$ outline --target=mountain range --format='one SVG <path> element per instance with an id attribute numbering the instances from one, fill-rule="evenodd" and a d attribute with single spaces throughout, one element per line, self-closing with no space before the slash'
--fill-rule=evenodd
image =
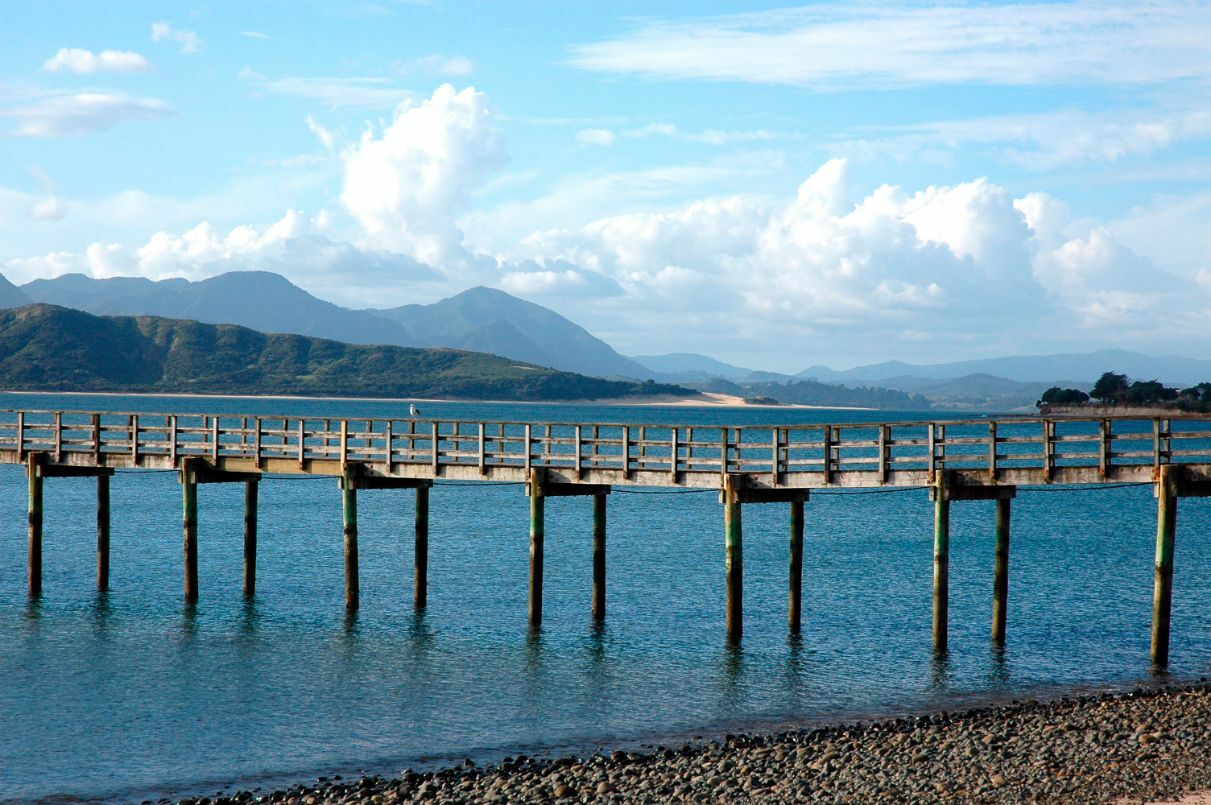
<path id="1" fill-rule="evenodd" d="M 600 379 L 526 364 L 493 355 L 459 350 L 352 344 L 291 334 L 266 334 L 240 326 L 146 316 L 100 316 L 42 303 L 0 311 L 0 388 L 53 391 L 172 392 L 533 400 L 603 399 L 656 394 L 687 394 L 687 390 L 676 386 Z"/>
<path id="2" fill-rule="evenodd" d="M 476 287 L 430 305 L 409 305 L 388 309 L 351 310 L 317 298 L 280 275 L 262 271 L 229 272 L 199 281 L 123 277 L 99 279 L 76 273 L 36 280 L 19 287 L 0 287 L 0 307 L 13 307 L 33 301 L 77 309 L 98 315 L 144 315 L 239 325 L 263 332 L 291 333 L 352 343 L 423 347 L 440 347 L 485 352 L 552 368 L 605 377 L 649 378 L 652 374 L 558 313 L 495 289 Z"/>
<path id="3" fill-rule="evenodd" d="M 806 403 L 921 407 L 925 402 L 941 408 L 988 410 L 1030 409 L 1045 389 L 1053 385 L 1088 389 L 1105 370 L 1183 387 L 1211 379 L 1211 361 L 1175 356 L 1159 357 L 1123 350 L 1004 357 L 931 364 L 890 361 L 839 370 L 817 364 L 795 374 L 753 370 L 692 352 L 626 357 L 582 327 L 551 310 L 496 289 L 478 286 L 431 304 L 412 304 L 386 309 L 349 309 L 317 298 L 280 275 L 262 271 L 238 271 L 198 281 L 125 277 L 98 279 L 75 273 L 15 286 L 0 275 L 0 309 L 42 302 L 104 315 L 147 315 L 217 324 L 234 324 L 269 333 L 290 333 L 353 344 L 451 348 L 493 354 L 534 365 L 607 378 L 656 380 L 704 390 Z M 845 391 L 829 390 L 828 386 L 845 386 Z"/>

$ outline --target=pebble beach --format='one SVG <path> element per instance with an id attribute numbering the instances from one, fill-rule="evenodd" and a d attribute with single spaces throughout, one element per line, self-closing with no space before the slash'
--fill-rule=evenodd
<path id="1" fill-rule="evenodd" d="M 891 802 L 1168 802 L 1211 789 L 1211 681 L 1196 683 L 1065 698 L 1047 702 L 1017 701 L 992 707 L 764 734 L 723 736 L 716 740 L 654 750 L 538 759 L 516 756 L 482 768 L 471 763 L 424 773 L 407 771 L 398 777 L 327 778 L 275 792 L 247 792 L 185 801 L 191 805 L 246 802 L 322 803 L 491 802 Z"/>

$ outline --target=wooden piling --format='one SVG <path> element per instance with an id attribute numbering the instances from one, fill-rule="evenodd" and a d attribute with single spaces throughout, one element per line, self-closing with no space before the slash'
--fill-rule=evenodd
<path id="1" fill-rule="evenodd" d="M 256 572 L 258 513 L 258 501 L 259 481 L 255 479 L 249 479 L 245 481 L 244 500 L 245 504 L 244 521 L 244 562 L 243 593 L 245 597 L 251 597 L 255 594 Z"/>
<path id="2" fill-rule="evenodd" d="M 358 535 L 356 485 L 354 479 L 347 473 L 342 479 L 343 519 L 344 553 L 345 557 L 345 594 L 346 608 L 351 611 L 359 607 L 359 592 Z"/>
<path id="3" fill-rule="evenodd" d="M 101 593 L 109 589 L 110 541 L 110 489 L 109 476 L 104 473 L 97 475 L 97 509 L 96 513 L 97 557 L 96 578 L 97 588 Z"/>
<path id="4" fill-rule="evenodd" d="M 541 625 L 542 613 L 543 563 L 544 541 L 544 497 L 542 488 L 538 478 L 532 475 L 529 484 L 530 512 L 530 567 L 528 612 L 530 626 L 536 628 Z"/>
<path id="5" fill-rule="evenodd" d="M 197 542 L 197 481 L 191 467 L 187 465 L 182 469 L 184 552 L 184 598 L 187 603 L 195 603 L 198 599 Z"/>
<path id="6" fill-rule="evenodd" d="M 790 633 L 799 634 L 801 630 L 801 605 L 802 561 L 804 522 L 804 501 L 794 499 L 791 503 L 790 524 L 789 589 L 788 624 Z"/>
<path id="7" fill-rule="evenodd" d="M 604 621 L 606 606 L 606 536 L 607 494 L 595 494 L 593 498 L 593 578 L 592 601 L 592 618 L 599 623 Z"/>
<path id="8" fill-rule="evenodd" d="M 1176 468 L 1168 464 L 1159 466 L 1157 485 L 1158 512 L 1155 558 L 1154 605 L 1151 640 L 1151 659 L 1154 666 L 1162 668 L 1168 664 L 1171 612 L 1174 540 L 1175 536 L 1177 511 Z"/>
<path id="9" fill-rule="evenodd" d="M 950 505 L 947 472 L 938 472 L 936 478 L 934 496 L 935 512 L 933 558 L 934 571 L 933 582 L 933 616 L 932 633 L 934 649 L 939 653 L 944 653 L 947 649 L 948 592 L 949 536 L 949 513 Z"/>
<path id="10" fill-rule="evenodd" d="M 426 609 L 427 603 L 427 583 L 429 487 L 419 485 L 416 489 L 415 510 L 414 575 L 414 607 L 418 610 Z"/>
<path id="11" fill-rule="evenodd" d="M 28 496 L 28 593 L 31 598 L 40 597 L 42 588 L 42 534 L 43 512 L 43 475 L 41 469 L 41 455 L 30 453 L 27 458 Z"/>
<path id="12" fill-rule="evenodd" d="M 726 633 L 729 642 L 735 644 L 740 641 L 743 631 L 743 565 L 741 504 L 729 476 L 724 491 L 725 515 L 725 567 L 727 594 L 726 607 Z"/>
<path id="13" fill-rule="evenodd" d="M 996 499 L 994 562 L 992 619 L 992 639 L 994 643 L 1001 644 L 1005 642 L 1009 570 L 1011 500 L 1007 498 Z"/>

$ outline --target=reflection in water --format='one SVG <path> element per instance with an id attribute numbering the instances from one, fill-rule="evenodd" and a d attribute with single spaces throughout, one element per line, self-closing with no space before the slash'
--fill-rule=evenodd
<path id="1" fill-rule="evenodd" d="M 108 636 L 111 624 L 112 606 L 109 591 L 98 591 L 95 596 L 92 609 L 94 631 L 97 637 L 103 639 Z"/>
<path id="2" fill-rule="evenodd" d="M 197 633 L 198 605 L 192 602 L 187 602 L 183 605 L 181 621 L 180 633 L 182 637 L 191 641 L 196 637 Z"/>
<path id="3" fill-rule="evenodd" d="M 931 656 L 928 690 L 932 693 L 944 693 L 948 690 L 951 667 L 951 660 L 947 651 L 934 651 Z"/>
<path id="4" fill-rule="evenodd" d="M 991 663 L 989 669 L 988 679 L 990 688 L 995 689 L 1003 689 L 1008 687 L 1010 682 L 1010 675 L 1005 647 L 1001 644 L 993 643 L 991 650 Z"/>

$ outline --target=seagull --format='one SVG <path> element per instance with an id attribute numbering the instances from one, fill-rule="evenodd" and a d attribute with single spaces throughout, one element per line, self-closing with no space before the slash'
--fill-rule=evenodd
<path id="1" fill-rule="evenodd" d="M 421 415 L 420 411 L 414 404 L 410 404 L 409 408 L 410 416 L 415 418 Z"/>

